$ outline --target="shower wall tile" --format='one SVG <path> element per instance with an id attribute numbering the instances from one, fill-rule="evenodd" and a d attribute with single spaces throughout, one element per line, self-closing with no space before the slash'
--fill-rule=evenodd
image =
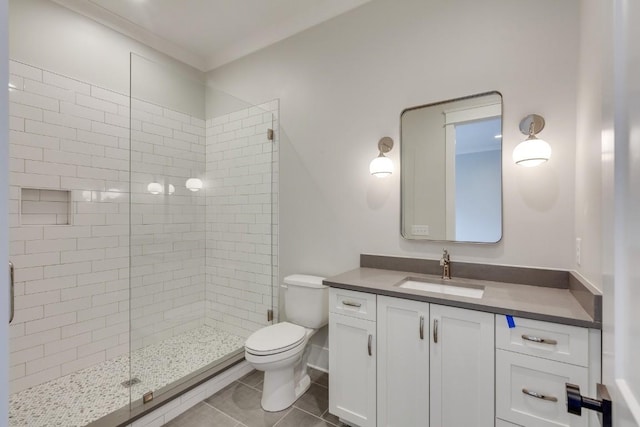
<path id="1" fill-rule="evenodd" d="M 11 326 L 11 393 L 15 392 L 129 352 L 129 308 L 140 309 L 138 316 L 160 314 L 136 329 L 138 317 L 133 319 L 134 345 L 140 347 L 204 323 L 205 262 L 204 241 L 205 198 L 203 193 L 194 195 L 183 186 L 186 179 L 204 174 L 204 120 L 135 99 L 129 109 L 129 96 L 10 60 L 10 215 L 12 260 L 16 267 L 16 317 Z M 70 225 L 30 225 L 20 223 L 21 188 L 32 189 L 68 190 L 71 196 Z M 130 214 L 134 232 L 132 286 L 145 285 L 136 300 L 129 302 L 129 222 Z M 147 184 L 156 181 L 174 185 L 176 193 L 156 196 L 147 193 Z M 129 160 L 134 161 L 133 188 L 134 210 L 129 209 Z M 133 130 L 134 143 L 130 156 L 129 124 Z M 148 242 L 152 253 L 143 253 Z"/>
<path id="2" fill-rule="evenodd" d="M 271 102 L 207 121 L 140 100 L 115 92 L 11 60 L 10 69 L 10 232 L 12 260 L 16 266 L 16 317 L 11 327 L 11 393 L 16 392 L 101 362 L 206 324 L 243 336 L 266 324 L 266 309 L 278 307 L 278 283 L 277 231 L 278 133 L 278 101 Z M 71 199 L 69 225 L 31 225 L 20 223 L 21 189 L 68 190 Z M 191 192 L 184 186 L 188 178 L 200 178 L 206 183 L 203 191 Z M 150 194 L 148 185 L 155 182 L 163 186 L 161 194 Z M 266 140 L 266 132 L 275 128 L 275 143 Z M 134 369 L 143 360 L 131 360 Z"/>
<path id="3" fill-rule="evenodd" d="M 278 100 L 264 104 L 244 109 L 206 121 L 207 202 L 207 324 L 244 337 L 267 324 L 267 310 L 273 308 L 277 319 L 278 296 L 277 277 L 277 241 L 271 233 L 277 226 L 277 185 L 279 136 L 278 131 Z M 275 141 L 268 141 L 267 129 L 275 129 Z"/>

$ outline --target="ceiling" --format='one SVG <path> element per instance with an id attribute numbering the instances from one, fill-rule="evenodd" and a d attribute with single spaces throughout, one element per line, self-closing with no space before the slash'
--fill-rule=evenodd
<path id="1" fill-rule="evenodd" d="M 52 0 L 57 3 L 84 15 L 192 66 L 202 71 L 207 71 L 251 53 L 366 3 L 371 0 Z"/>

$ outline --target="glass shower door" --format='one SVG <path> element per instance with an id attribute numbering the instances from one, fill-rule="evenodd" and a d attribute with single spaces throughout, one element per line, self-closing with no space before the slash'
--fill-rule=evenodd
<path id="1" fill-rule="evenodd" d="M 274 166 L 272 132 L 274 114 L 266 108 L 277 108 L 277 104 L 255 106 L 207 88 L 205 84 L 178 71 L 133 54 L 131 58 L 131 159 L 130 242 L 131 254 L 130 297 L 131 401 L 166 393 L 184 381 L 234 357 L 242 357 L 245 338 L 252 332 L 268 323 L 267 312 L 272 309 L 274 274 Z"/>

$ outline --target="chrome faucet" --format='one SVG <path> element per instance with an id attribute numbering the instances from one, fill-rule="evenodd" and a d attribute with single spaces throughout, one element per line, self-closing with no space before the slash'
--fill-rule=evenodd
<path id="1" fill-rule="evenodd" d="M 440 260 L 440 264 L 443 268 L 442 275 L 442 279 L 451 279 L 450 256 L 447 250 L 443 248 L 443 254 Z"/>

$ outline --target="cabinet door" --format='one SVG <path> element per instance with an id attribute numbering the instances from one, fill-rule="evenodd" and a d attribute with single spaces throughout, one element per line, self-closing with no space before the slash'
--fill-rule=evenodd
<path id="1" fill-rule="evenodd" d="M 377 378 L 378 427 L 428 426 L 429 418 L 429 307 L 428 303 L 382 296 L 378 296 L 377 306 L 378 316 L 377 322 L 378 338 Z"/>
<path id="2" fill-rule="evenodd" d="M 494 426 L 494 314 L 431 304 L 430 337 L 431 341 L 430 358 L 431 373 L 430 384 L 430 426 L 463 427 L 471 426 L 482 427 Z"/>
<path id="3" fill-rule="evenodd" d="M 376 322 L 361 319 L 338 314 L 330 313 L 329 320 L 329 371 L 329 412 L 348 422 L 352 423 L 360 427 L 376 427 Z"/>

